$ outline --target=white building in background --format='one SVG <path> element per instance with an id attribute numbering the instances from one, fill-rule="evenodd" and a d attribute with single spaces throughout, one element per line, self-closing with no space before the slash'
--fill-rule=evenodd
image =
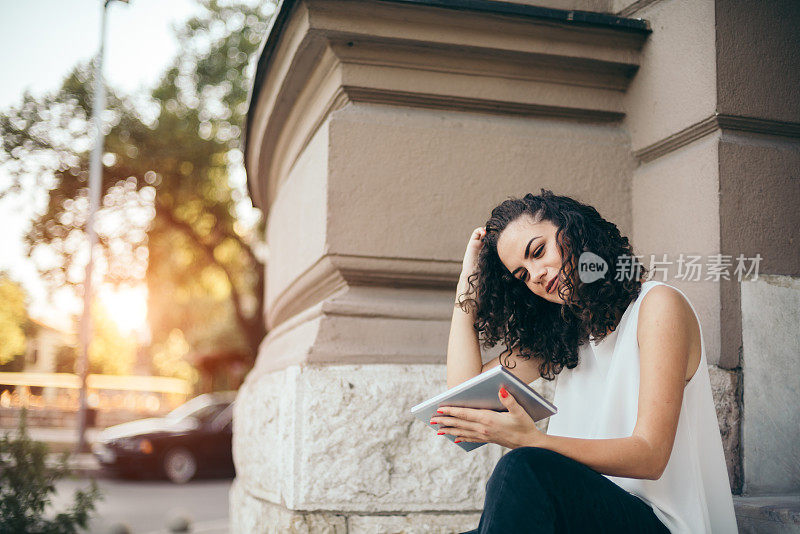
<path id="1" fill-rule="evenodd" d="M 57 356 L 60 349 L 65 346 L 70 347 L 75 346 L 77 340 L 74 332 L 63 327 L 38 319 L 30 318 L 32 328 L 28 335 L 23 371 L 49 373 L 57 372 Z"/>

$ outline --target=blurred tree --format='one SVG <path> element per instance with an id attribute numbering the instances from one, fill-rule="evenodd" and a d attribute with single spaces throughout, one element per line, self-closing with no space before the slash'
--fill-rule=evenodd
<path id="1" fill-rule="evenodd" d="M 264 222 L 244 215 L 253 213 L 246 195 L 239 146 L 255 52 L 265 33 L 274 6 L 270 2 L 200 0 L 201 12 L 178 31 L 181 52 L 148 98 L 123 98 L 109 88 L 106 116 L 102 206 L 96 221 L 102 253 L 97 262 L 107 281 L 118 284 L 146 278 L 149 292 L 148 312 L 153 344 L 167 344 L 170 332 L 179 328 L 196 351 L 240 347 L 253 356 L 265 334 L 263 320 L 264 266 L 258 252 Z M 85 64 L 75 68 L 57 92 L 37 99 L 26 93 L 21 104 L 0 115 L 0 162 L 14 180 L 0 195 L 46 189 L 46 205 L 27 236 L 28 246 L 44 277 L 55 287 L 71 284 L 79 291 L 88 254 L 83 231 L 88 209 L 88 161 L 90 148 L 91 67 Z"/>
<path id="2" fill-rule="evenodd" d="M 4 365 L 13 361 L 16 357 L 24 354 L 26 346 L 25 325 L 27 321 L 26 296 L 23 288 L 4 273 L 0 273 L 0 365 Z"/>

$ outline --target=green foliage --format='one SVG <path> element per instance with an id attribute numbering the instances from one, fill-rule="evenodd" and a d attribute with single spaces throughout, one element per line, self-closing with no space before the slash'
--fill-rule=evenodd
<path id="1" fill-rule="evenodd" d="M 25 293 L 21 286 L 3 273 L 0 273 L 0 366 L 10 363 L 18 356 L 24 354 L 26 343 L 24 327 L 27 320 L 26 299 Z"/>
<path id="2" fill-rule="evenodd" d="M 6 432 L 0 440 L 0 532 L 35 534 L 65 534 L 78 532 L 78 528 L 85 529 L 97 500 L 102 498 L 96 482 L 92 480 L 90 489 L 76 491 L 73 504 L 67 511 L 58 513 L 53 517 L 48 517 L 47 509 L 50 505 L 51 495 L 55 493 L 55 482 L 70 474 L 67 462 L 68 453 L 64 453 L 55 467 L 47 466 L 46 459 L 48 450 L 46 444 L 30 439 L 27 432 L 27 411 L 22 409 L 17 435 L 13 437 Z"/>
<path id="3" fill-rule="evenodd" d="M 246 110 L 248 89 L 258 46 L 266 31 L 272 6 L 269 2 L 201 0 L 202 13 L 188 21 L 178 33 L 181 52 L 146 99 L 126 98 L 108 90 L 102 202 L 97 225 L 102 254 L 98 262 L 107 283 L 128 284 L 146 278 L 149 291 L 148 313 L 154 345 L 164 344 L 174 329 L 182 330 L 194 350 L 242 349 L 254 356 L 265 333 L 263 321 L 264 266 L 257 253 L 264 223 L 241 219 L 242 208 L 248 201 L 241 183 L 233 177 L 243 175 L 239 140 Z M 26 237 L 30 253 L 44 247 L 58 259 L 38 266 L 52 286 L 73 285 L 79 294 L 87 254 L 84 229 L 88 208 L 87 193 L 93 70 L 86 64 L 77 66 L 55 93 L 37 99 L 25 94 L 21 104 L 0 115 L 0 163 L 11 175 L 14 183 L 1 194 L 20 193 L 45 185 L 48 202 Z"/>

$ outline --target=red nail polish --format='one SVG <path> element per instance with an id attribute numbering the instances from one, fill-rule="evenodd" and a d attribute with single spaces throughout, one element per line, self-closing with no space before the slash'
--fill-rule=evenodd
<path id="1" fill-rule="evenodd" d="M 441 414 L 445 413 L 443 411 L 439 410 L 437 410 L 437 413 Z"/>
<path id="2" fill-rule="evenodd" d="M 462 440 L 455 440 L 454 443 L 458 443 Z"/>
<path id="3" fill-rule="evenodd" d="M 500 394 L 502 398 L 507 398 L 508 394 L 504 387 L 501 387 L 500 390 Z"/>
<path id="4" fill-rule="evenodd" d="M 438 435 L 442 435 L 446 433 L 442 432 L 438 432 L 437 436 Z"/>

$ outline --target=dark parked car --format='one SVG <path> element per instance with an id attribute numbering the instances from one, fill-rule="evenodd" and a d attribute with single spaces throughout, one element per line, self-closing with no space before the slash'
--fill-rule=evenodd
<path id="1" fill-rule="evenodd" d="M 109 427 L 102 431 L 92 449 L 94 455 L 105 470 L 125 476 L 151 474 L 164 476 L 176 483 L 185 483 L 197 475 L 235 475 L 231 451 L 233 403 L 236 391 L 203 394 L 178 407 L 164 417 L 143 419 Z"/>

